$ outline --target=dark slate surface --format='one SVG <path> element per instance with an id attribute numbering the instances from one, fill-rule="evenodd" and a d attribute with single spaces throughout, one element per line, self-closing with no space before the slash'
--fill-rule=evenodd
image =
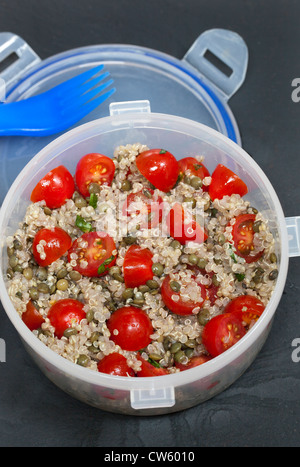
<path id="1" fill-rule="evenodd" d="M 254 2 L 250 0 L 150 0 L 85 0 L 0 0 L 0 31 L 11 31 L 23 37 L 42 59 L 74 47 L 105 43 L 129 43 L 153 48 L 181 58 L 200 33 L 208 29 L 218 27 L 234 30 L 243 37 L 249 48 L 249 66 L 245 83 L 229 103 L 238 121 L 244 147 L 260 165 L 269 178 L 277 192 L 286 216 L 300 215 L 299 161 L 300 130 L 300 103 L 294 103 L 291 98 L 291 81 L 300 75 L 300 58 L 299 54 L 300 32 L 299 23 L 300 5 L 297 0 L 263 0 Z M 29 357 L 1 307 L 0 336 L 6 343 L 6 363 L 0 363 L 0 446 L 38 446 L 157 447 L 178 447 L 193 448 L 219 446 L 300 446 L 299 429 L 300 363 L 294 363 L 291 358 L 293 339 L 300 337 L 299 305 L 300 259 L 292 258 L 290 264 L 286 287 L 269 338 L 255 362 L 234 385 L 208 402 L 180 413 L 154 417 L 130 417 L 112 414 L 91 408 L 65 394 L 45 378 Z"/>

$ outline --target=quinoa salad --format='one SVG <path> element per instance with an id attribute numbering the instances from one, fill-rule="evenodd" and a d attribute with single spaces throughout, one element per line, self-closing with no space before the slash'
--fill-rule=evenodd
<path id="1" fill-rule="evenodd" d="M 56 177 L 50 177 L 56 169 L 45 175 L 45 179 L 62 179 L 62 185 L 48 193 L 42 179 L 34 189 L 24 218 L 14 235 L 7 238 L 8 267 L 7 272 L 7 287 L 10 298 L 19 316 L 38 339 L 55 352 L 74 363 L 95 371 L 130 377 L 165 375 L 182 371 L 207 362 L 225 351 L 245 335 L 262 314 L 273 292 L 278 274 L 274 239 L 262 214 L 244 198 L 248 188 L 240 178 L 220 163 L 211 174 L 206 170 L 204 157 L 200 155 L 185 157 L 178 161 L 167 150 L 155 149 L 136 143 L 116 147 L 112 157 L 92 153 L 83 157 L 72 174 L 61 165 Z"/>

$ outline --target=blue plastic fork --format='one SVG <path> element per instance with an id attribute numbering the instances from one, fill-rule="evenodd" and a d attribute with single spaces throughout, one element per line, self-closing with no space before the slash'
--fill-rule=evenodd
<path id="1" fill-rule="evenodd" d="M 106 100 L 115 92 L 115 88 L 108 89 L 113 83 L 113 79 L 103 81 L 111 75 L 108 71 L 99 74 L 103 69 L 104 65 L 99 65 L 80 74 L 41 94 L 20 101 L 9 103 L 0 104 L 0 135 L 19 135 L 42 136 L 58 133 L 69 128 L 76 123 Z"/>

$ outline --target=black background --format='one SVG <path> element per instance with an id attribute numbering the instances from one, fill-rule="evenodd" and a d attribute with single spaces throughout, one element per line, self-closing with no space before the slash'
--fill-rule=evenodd
<path id="1" fill-rule="evenodd" d="M 244 147 L 266 173 L 277 192 L 286 216 L 300 215 L 299 161 L 300 141 L 300 104 L 292 101 L 292 80 L 300 76 L 299 31 L 300 0 L 97 0 L 0 0 L 0 31 L 10 31 L 24 38 L 42 59 L 66 50 L 88 45 L 111 43 L 125 43 L 154 48 L 181 59 L 199 34 L 210 28 L 226 28 L 237 32 L 244 38 L 249 50 L 249 64 L 245 83 L 230 101 L 230 106 L 238 122 Z M 155 417 L 134 417 L 107 413 L 88 406 L 68 396 L 46 379 L 25 351 L 18 336 L 1 307 L 0 336 L 6 342 L 6 363 L 0 363 L 0 446 L 11 446 L 148 447 L 277 446 L 300 446 L 300 363 L 294 363 L 291 358 L 293 339 L 300 337 L 299 274 L 300 258 L 291 258 L 285 290 L 269 337 L 255 362 L 235 384 L 212 400 L 183 412 Z"/>

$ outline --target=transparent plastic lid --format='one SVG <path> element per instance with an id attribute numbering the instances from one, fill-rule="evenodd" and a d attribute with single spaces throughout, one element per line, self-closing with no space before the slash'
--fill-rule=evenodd
<path id="1" fill-rule="evenodd" d="M 0 63 L 14 54 L 18 59 L 1 72 L 0 77 L 6 81 L 6 101 L 10 102 L 20 100 L 38 94 L 87 69 L 102 63 L 111 73 L 117 91 L 111 98 L 74 126 L 109 115 L 109 105 L 113 102 L 141 100 L 150 100 L 152 112 L 168 114 L 185 117 L 204 124 L 224 134 L 237 143 L 241 144 L 240 136 L 237 124 L 227 102 L 230 97 L 241 85 L 245 77 L 248 59 L 247 47 L 240 36 L 230 31 L 214 29 L 200 35 L 181 61 L 166 54 L 150 49 L 129 45 L 118 45 L 111 44 L 79 48 L 62 53 L 41 61 L 35 52 L 19 37 L 10 33 L 0 33 Z M 45 137 L 0 137 L 0 170 L 2 182 L 0 189 L 1 204 L 9 187 L 20 171 L 34 155 L 60 134 Z"/>

